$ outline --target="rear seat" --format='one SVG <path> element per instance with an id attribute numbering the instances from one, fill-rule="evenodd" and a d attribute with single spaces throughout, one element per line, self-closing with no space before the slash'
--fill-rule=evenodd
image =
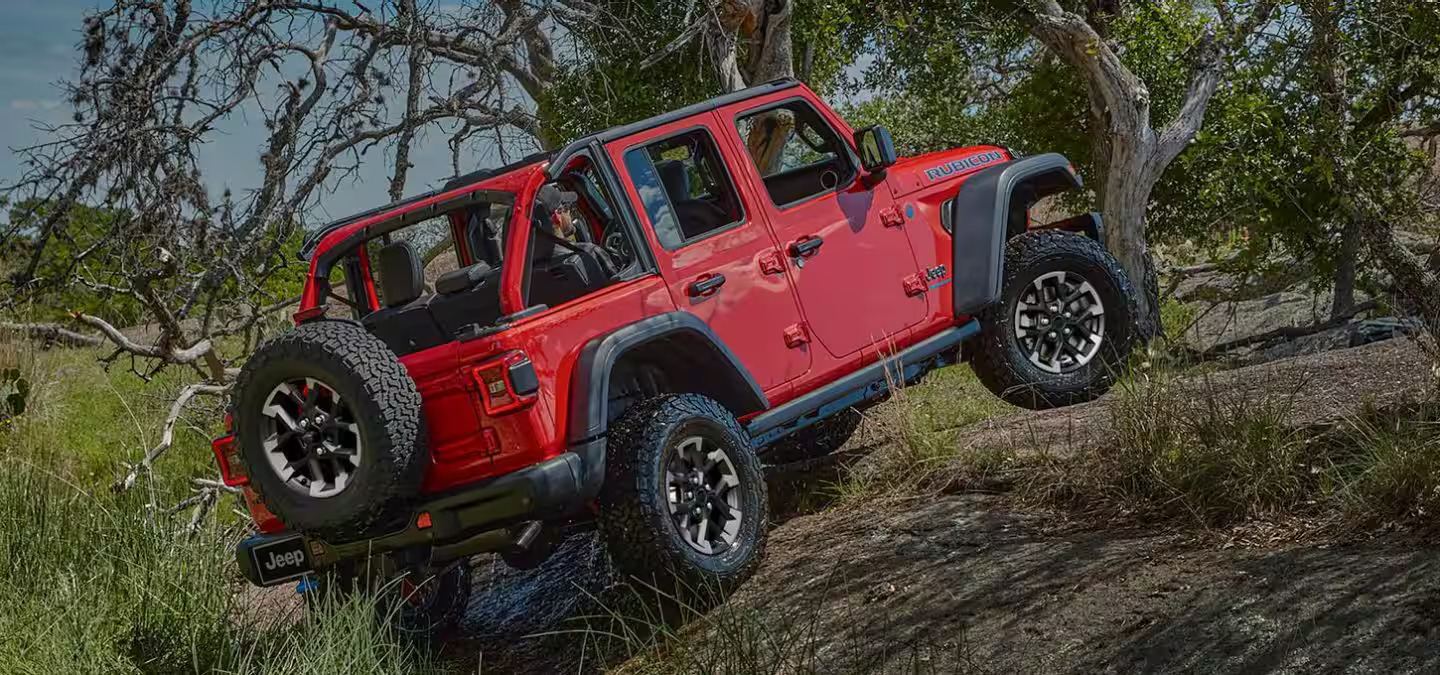
<path id="1" fill-rule="evenodd" d="M 428 308 L 433 319 L 448 339 L 452 339 L 458 330 L 472 324 L 487 326 L 498 320 L 502 312 L 500 304 L 500 270 L 484 262 L 478 262 L 470 266 L 445 273 L 436 280 L 435 287 L 437 294 L 429 300 Z"/>
<path id="2" fill-rule="evenodd" d="M 423 269 L 420 256 L 410 242 L 402 240 L 387 245 L 379 250 L 376 261 L 381 292 L 385 307 L 364 316 L 361 321 L 368 331 L 386 343 L 396 354 L 401 356 L 445 343 L 451 339 L 434 320 L 427 306 L 430 298 L 424 296 Z"/>
<path id="3" fill-rule="evenodd" d="M 361 323 L 398 355 L 405 355 L 453 341 L 458 331 L 471 324 L 490 325 L 500 317 L 500 271 L 483 262 L 442 274 L 435 282 L 436 295 L 425 295 L 421 258 L 409 241 L 397 241 L 380 249 L 377 258 L 378 276 L 385 307 L 362 317 Z"/>

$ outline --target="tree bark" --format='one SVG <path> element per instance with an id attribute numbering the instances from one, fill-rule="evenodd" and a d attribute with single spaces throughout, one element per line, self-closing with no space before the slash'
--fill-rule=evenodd
<path id="1" fill-rule="evenodd" d="M 1121 60 L 1094 25 L 1076 13 L 1066 10 L 1053 0 L 1032 0 L 1027 18 L 1029 32 L 1049 50 L 1078 71 L 1086 84 L 1094 130 L 1092 148 L 1097 174 L 1097 198 L 1105 225 L 1105 245 L 1116 256 L 1140 292 L 1139 332 L 1149 339 L 1161 334 L 1157 277 L 1147 249 L 1145 214 L 1152 189 L 1166 169 L 1198 133 L 1209 102 L 1219 83 L 1225 48 L 1207 31 L 1196 48 L 1196 63 L 1186 95 L 1176 116 L 1161 130 L 1152 126 L 1149 88 Z M 1250 31 L 1266 18 L 1273 3 L 1260 3 L 1243 31 Z M 1109 7 L 1094 12 L 1097 17 L 1112 16 Z"/>
<path id="2" fill-rule="evenodd" d="M 1350 220 L 1345 224 L 1341 233 L 1340 249 L 1337 257 L 1333 279 L 1333 294 L 1331 310 L 1331 318 L 1345 315 L 1355 303 L 1355 291 L 1358 261 L 1362 240 L 1362 223 L 1356 220 Z"/>

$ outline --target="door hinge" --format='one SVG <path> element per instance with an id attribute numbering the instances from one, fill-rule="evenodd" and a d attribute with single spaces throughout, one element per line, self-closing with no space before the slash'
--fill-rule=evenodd
<path id="1" fill-rule="evenodd" d="M 880 215 L 882 224 L 886 227 L 897 227 L 904 224 L 904 219 L 898 209 L 892 206 L 881 210 Z"/>
<path id="2" fill-rule="evenodd" d="M 759 265 L 763 274 L 781 274 L 785 271 L 783 258 L 778 250 L 771 250 L 764 254 L 759 259 Z"/>
<path id="3" fill-rule="evenodd" d="M 911 297 L 922 294 L 927 290 L 926 280 L 919 274 L 912 274 L 903 279 L 904 288 L 906 295 Z"/>
<path id="4" fill-rule="evenodd" d="M 796 323 L 785 328 L 783 332 L 785 343 L 788 348 L 797 348 L 809 342 L 809 337 L 804 323 Z"/>

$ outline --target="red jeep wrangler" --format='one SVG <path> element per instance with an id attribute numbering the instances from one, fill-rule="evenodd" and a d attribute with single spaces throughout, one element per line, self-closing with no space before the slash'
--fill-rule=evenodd
<path id="1" fill-rule="evenodd" d="M 344 219 L 313 233 L 303 252 L 311 267 L 295 329 L 269 340 L 248 360 L 234 387 L 229 434 L 213 443 L 226 483 L 241 487 L 260 533 L 238 546 L 237 561 L 250 582 L 267 586 L 324 571 L 356 576 L 359 562 L 427 583 L 411 602 L 419 621 L 441 622 L 465 604 L 468 556 L 499 551 L 512 566 L 541 563 L 571 525 L 596 523 L 619 572 L 651 579 L 730 586 L 748 577 L 762 556 L 767 530 L 767 494 L 760 463 L 771 453 L 825 453 L 840 447 L 857 426 L 860 410 L 930 370 L 966 358 L 987 387 L 1014 404 L 1035 408 L 1087 401 L 1106 391 L 1132 343 L 1133 288 L 1100 242 L 1100 220 L 1090 215 L 1032 228 L 1027 213 L 1037 199 L 1080 185 L 1072 165 L 1056 153 L 1017 159 L 1004 147 L 976 146 L 898 160 L 888 132 L 878 126 L 855 131 L 801 83 L 783 79 L 579 139 L 559 151 L 453 179 L 440 190 Z"/>

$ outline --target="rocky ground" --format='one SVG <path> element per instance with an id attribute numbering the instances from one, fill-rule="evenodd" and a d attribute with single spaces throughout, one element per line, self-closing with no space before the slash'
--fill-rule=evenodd
<path id="1" fill-rule="evenodd" d="M 1257 534 L 1142 530 L 1099 530 L 1011 507 L 1003 496 L 956 495 L 843 507 L 791 517 L 772 531 L 768 558 L 758 575 L 730 600 L 729 609 L 749 618 L 737 633 L 761 631 L 772 644 L 787 645 L 790 666 L 816 672 L 1437 672 L 1440 660 L 1440 552 L 1422 541 L 1393 535 L 1351 543 L 1276 544 Z M 617 666 L 629 655 L 624 649 L 601 650 L 595 630 L 615 630 L 603 617 L 632 600 L 610 571 L 593 533 L 579 533 L 540 570 L 521 572 L 483 561 L 464 637 L 445 648 L 445 656 L 463 667 L 494 672 L 589 672 Z M 1290 396 L 1293 421 L 1306 425 L 1333 421 L 1367 403 L 1384 405 L 1421 386 L 1429 376 L 1428 362 L 1412 343 L 1401 340 L 1211 374 L 1182 385 Z M 974 444 L 1042 440 L 1055 445 L 1104 441 L 1105 401 L 1066 410 L 1012 415 L 980 424 L 961 437 Z M 792 466 L 770 469 L 780 492 L 806 490 Z M 736 639 L 721 626 L 692 637 L 715 645 Z"/>

